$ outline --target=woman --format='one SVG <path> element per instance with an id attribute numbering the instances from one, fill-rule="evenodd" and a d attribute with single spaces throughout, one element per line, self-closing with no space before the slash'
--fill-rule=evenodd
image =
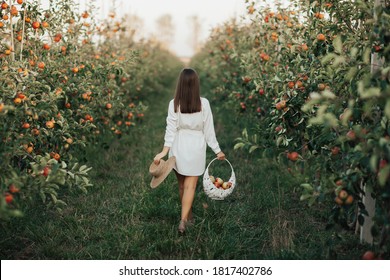
<path id="1" fill-rule="evenodd" d="M 186 68 L 181 71 L 177 84 L 175 98 L 169 102 L 166 131 L 164 139 L 165 143 L 162 151 L 154 157 L 155 164 L 159 164 L 160 160 L 169 153 L 169 157 L 176 156 L 176 165 L 174 169 L 179 185 L 179 190 L 181 205 L 181 218 L 178 229 L 179 233 L 184 233 L 188 223 L 192 222 L 192 205 L 194 198 L 198 177 L 204 173 L 206 162 L 206 144 L 213 150 L 219 160 L 225 160 L 225 155 L 220 148 L 215 135 L 212 113 L 208 99 L 200 97 L 200 91 L 199 78 L 194 69 Z"/>

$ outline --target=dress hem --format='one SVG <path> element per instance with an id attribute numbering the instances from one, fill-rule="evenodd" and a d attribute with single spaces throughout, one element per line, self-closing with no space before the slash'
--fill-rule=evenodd
<path id="1" fill-rule="evenodd" d="M 203 175 L 205 173 L 203 172 L 199 175 L 185 174 L 180 173 L 176 168 L 173 168 L 177 173 L 183 176 L 198 176 L 198 177 Z"/>

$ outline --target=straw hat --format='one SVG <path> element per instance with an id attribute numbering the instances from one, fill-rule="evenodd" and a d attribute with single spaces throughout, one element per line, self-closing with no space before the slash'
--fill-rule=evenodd
<path id="1" fill-rule="evenodd" d="M 149 171 L 149 172 L 153 177 L 151 181 L 150 185 L 152 188 L 156 188 L 169 174 L 175 165 L 175 160 L 177 159 L 173 156 L 166 161 L 165 161 L 161 159 L 159 164 L 154 164 L 154 160 L 150 166 Z"/>

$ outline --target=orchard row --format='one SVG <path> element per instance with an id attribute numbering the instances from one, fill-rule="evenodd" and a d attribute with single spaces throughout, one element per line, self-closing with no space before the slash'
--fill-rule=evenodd
<path id="1" fill-rule="evenodd" d="M 85 146 L 101 144 L 104 137 L 119 137 L 124 134 L 131 133 L 135 126 L 142 124 L 146 107 L 142 102 L 172 80 L 169 69 L 179 67 L 179 62 L 167 52 L 159 48 L 156 42 L 135 43 L 133 39 L 130 30 L 126 30 L 123 19 L 119 21 L 112 12 L 109 19 L 99 23 L 93 17 L 97 9 L 92 6 L 80 13 L 74 12 L 75 3 L 71 1 L 53 1 L 48 9 L 44 10 L 37 4 L 19 1 L 2 1 L 0 12 L 0 62 L 1 66 L 0 91 L 0 219 L 21 214 L 24 206 L 28 203 L 44 202 L 48 206 L 60 209 L 66 205 L 65 198 L 67 193 L 74 191 L 86 192 L 91 183 L 88 176 L 89 167 L 83 161 Z"/>
<path id="2" fill-rule="evenodd" d="M 232 21 L 216 28 L 203 51 L 194 58 L 193 62 L 203 75 L 201 79 L 212 92 L 211 99 L 236 110 L 237 117 L 253 125 L 244 130 L 235 147 L 248 149 L 249 153 L 258 153 L 259 157 L 270 157 L 286 164 L 290 173 L 303 172 L 301 200 L 307 200 L 310 205 L 320 201 L 329 206 L 331 225 L 342 226 L 338 230 L 355 230 L 356 219 L 361 226 L 368 215 L 363 196 L 372 193 L 377 203 L 372 231 L 378 254 L 388 255 L 390 247 L 387 238 L 390 232 L 390 125 L 390 30 L 390 6 L 372 1 L 291 1 L 289 8 L 270 9 L 248 0 L 248 12 L 245 22 Z"/>

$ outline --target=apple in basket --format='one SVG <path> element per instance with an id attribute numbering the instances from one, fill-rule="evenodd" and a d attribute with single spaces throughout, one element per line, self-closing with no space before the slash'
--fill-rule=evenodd
<path id="1" fill-rule="evenodd" d="M 232 185 L 232 183 L 230 182 L 225 182 L 222 184 L 222 188 L 226 190 L 227 189 L 229 189 Z"/>
<path id="2" fill-rule="evenodd" d="M 215 183 L 219 186 L 217 187 L 221 187 L 224 182 L 221 178 L 218 177 L 218 179 L 217 177 Z"/>
<path id="3" fill-rule="evenodd" d="M 215 182 L 215 177 L 211 175 L 209 177 L 211 182 L 214 184 Z"/>

